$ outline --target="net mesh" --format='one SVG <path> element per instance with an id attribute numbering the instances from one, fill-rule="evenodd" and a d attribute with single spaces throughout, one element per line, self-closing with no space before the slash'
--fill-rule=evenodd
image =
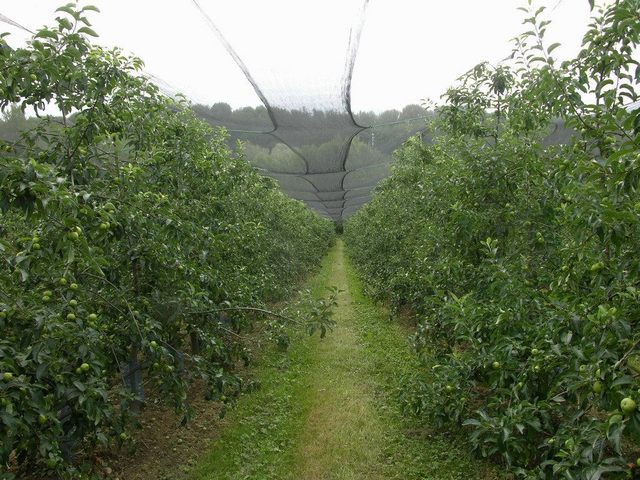
<path id="1" fill-rule="evenodd" d="M 391 111 L 382 116 L 369 112 L 353 113 L 351 105 L 351 83 L 368 0 L 327 0 L 323 2 L 302 2 L 291 0 L 268 2 L 238 0 L 221 5 L 220 0 L 191 0 L 191 8 L 174 11 L 177 19 L 193 26 L 192 37 L 171 39 L 171 50 L 193 51 L 196 38 L 200 41 L 202 56 L 190 64 L 179 84 L 165 82 L 159 76 L 147 75 L 167 94 L 183 93 L 192 100 L 194 111 L 213 125 L 228 128 L 231 144 L 242 139 L 245 157 L 264 175 L 274 178 L 285 192 L 327 217 L 341 221 L 369 200 L 375 184 L 388 175 L 393 152 L 406 138 L 424 127 L 424 111 L 417 106 L 401 111 Z M 228 104 L 212 101 L 213 95 L 204 94 L 200 81 L 196 91 L 194 79 L 211 78 L 211 91 L 219 88 L 213 75 L 220 56 L 206 56 L 216 43 L 222 45 L 255 91 L 263 106 L 232 109 Z M 166 43 L 162 23 L 158 22 L 157 41 Z M 17 28 L 25 28 L 8 18 L 0 15 L 0 20 Z M 175 63 L 184 67 L 184 58 Z"/>
<path id="2" fill-rule="evenodd" d="M 354 187 L 373 186 L 354 173 L 367 167 L 374 157 L 347 162 L 354 138 L 365 128 L 356 122 L 351 110 L 351 80 L 368 0 L 327 2 L 342 14 L 333 16 L 331 23 L 302 21 L 302 19 L 322 18 L 328 6 L 325 2 L 285 2 L 283 15 L 274 15 L 273 5 L 264 3 L 251 12 L 258 18 L 281 18 L 276 22 L 246 22 L 238 25 L 233 21 L 250 7 L 246 1 L 235 2 L 235 9 L 226 9 L 223 16 L 215 8 L 215 2 L 204 0 L 192 1 L 213 32 L 221 41 L 251 84 L 264 105 L 271 127 L 268 131 L 276 143 L 262 149 L 252 148 L 247 152 L 249 159 L 266 174 L 276 179 L 285 191 L 322 213 L 337 220 L 360 199 L 347 199 L 347 193 Z M 250 129 L 251 125 L 236 124 L 238 129 Z M 252 10 L 257 4 L 251 3 Z"/>

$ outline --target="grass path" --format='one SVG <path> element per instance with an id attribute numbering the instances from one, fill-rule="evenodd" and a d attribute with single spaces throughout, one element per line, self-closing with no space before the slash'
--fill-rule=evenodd
<path id="1" fill-rule="evenodd" d="M 361 286 L 345 256 L 343 243 L 339 241 L 309 285 L 315 295 L 322 296 L 330 285 L 341 289 L 335 314 L 336 328 L 324 339 L 300 337 L 294 340 L 288 353 L 266 352 L 254 372 L 263 387 L 256 392 L 245 396 L 231 413 L 230 423 L 190 475 L 193 480 L 217 479 L 337 480 L 362 479 L 496 479 L 490 467 L 472 459 L 467 449 L 457 439 L 448 439 L 417 426 L 414 420 L 404 418 L 396 401 L 397 393 L 403 386 L 403 378 L 417 371 L 419 365 L 406 340 L 408 333 L 403 326 L 389 322 L 386 313 L 363 296 Z"/>

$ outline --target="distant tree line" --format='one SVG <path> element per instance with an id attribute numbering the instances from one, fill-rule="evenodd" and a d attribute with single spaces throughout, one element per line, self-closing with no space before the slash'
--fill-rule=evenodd
<path id="1" fill-rule="evenodd" d="M 419 105 L 411 104 L 400 110 L 392 109 L 378 113 L 371 111 L 358 112 L 354 114 L 355 122 L 364 127 L 374 127 L 360 134 L 359 138 L 384 154 L 390 154 L 409 136 L 423 129 L 426 121 L 420 119 L 427 116 L 428 112 Z M 193 109 L 213 126 L 223 126 L 229 130 L 230 142 L 234 143 L 238 140 L 246 141 L 271 150 L 280 143 L 275 136 L 249 132 L 271 132 L 274 127 L 267 110 L 264 106 L 239 108 L 234 110 L 229 104 L 221 102 L 208 106 L 198 104 L 194 105 Z M 280 120 L 279 129 L 274 133 L 294 147 L 319 145 L 334 141 L 343 129 L 351 123 L 351 119 L 343 113 L 321 110 L 274 110 Z M 404 122 L 391 125 L 387 125 L 394 122 Z"/>

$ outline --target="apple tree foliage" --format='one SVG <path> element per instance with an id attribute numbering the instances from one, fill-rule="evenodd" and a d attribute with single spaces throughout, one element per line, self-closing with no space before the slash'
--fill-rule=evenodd
<path id="1" fill-rule="evenodd" d="M 526 6 L 526 32 L 516 39 L 512 63 L 477 65 L 447 92 L 431 127 L 434 138 L 430 145 L 412 137 L 398 152 L 392 176 L 382 183 L 373 199 L 344 225 L 350 255 L 372 295 L 389 300 L 395 309 L 410 308 L 419 318 L 413 342 L 427 369 L 408 382 L 402 398 L 408 410 L 442 426 L 467 429 L 474 450 L 483 457 L 501 460 L 519 478 L 566 479 L 630 478 L 639 453 L 640 415 L 635 402 L 640 401 L 640 123 L 639 87 L 640 1 L 620 0 L 595 10 L 578 56 L 561 64 L 552 57 L 558 45 L 545 43 L 545 9 Z M 552 141 L 559 124 L 571 132 L 565 142 Z"/>
<path id="2" fill-rule="evenodd" d="M 70 5 L 60 8 L 54 27 L 40 29 L 25 48 L 12 48 L 0 38 L 0 107 L 4 110 L 18 107 L 38 117 L 16 142 L 0 141 L 0 471 L 4 478 L 46 470 L 63 478 L 82 478 L 83 466 L 74 466 L 73 452 L 126 442 L 140 392 L 130 390 L 130 376 L 142 374 L 148 387 L 188 417 L 187 388 L 198 378 L 202 379 L 210 398 L 231 398 L 241 391 L 244 383 L 232 372 L 235 363 L 248 357 L 238 332 L 250 328 L 253 312 L 234 307 L 261 307 L 290 293 L 302 276 L 316 265 L 331 243 L 333 225 L 282 193 L 272 180 L 259 176 L 242 157 L 225 146 L 225 133 L 198 120 L 184 101 L 166 98 L 141 72 L 141 61 L 90 43 L 95 34 L 86 16 L 96 8 Z M 326 322 L 316 317 L 310 329 L 326 330 Z"/>

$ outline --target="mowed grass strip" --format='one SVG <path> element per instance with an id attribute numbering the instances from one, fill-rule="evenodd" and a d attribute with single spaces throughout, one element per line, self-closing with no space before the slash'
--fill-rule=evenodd
<path id="1" fill-rule="evenodd" d="M 311 396 L 312 392 L 308 389 L 307 380 L 311 366 L 316 360 L 315 351 L 320 340 L 315 336 L 310 338 L 300 331 L 292 340 L 288 351 L 283 352 L 274 347 L 263 353 L 257 360 L 253 368 L 253 378 L 261 384 L 259 389 L 241 397 L 236 406 L 227 415 L 227 424 L 217 440 L 212 442 L 210 452 L 204 456 L 186 478 L 195 480 L 216 479 L 294 479 L 296 444 L 298 433 L 303 429 L 312 405 Z M 320 298 L 325 295 L 332 264 L 336 255 L 335 247 L 325 258 L 318 273 L 312 277 L 307 286 L 315 297 Z"/>
<path id="2" fill-rule="evenodd" d="M 336 247 L 336 253 L 328 280 L 329 284 L 339 287 L 338 304 L 335 313 L 336 327 L 331 335 L 317 345 L 308 382 L 309 390 L 313 393 L 311 410 L 297 441 L 298 447 L 296 478 L 312 480 L 319 479 L 356 479 L 373 478 L 383 453 L 387 435 L 384 420 L 376 406 L 375 397 L 377 386 L 375 376 L 371 375 L 373 360 L 368 355 L 355 325 L 357 312 L 354 308 L 345 268 L 343 245 L 340 240 Z"/>
<path id="3" fill-rule="evenodd" d="M 461 435 L 449 436 L 435 433 L 416 419 L 405 417 L 397 400 L 398 392 L 405 387 L 405 380 L 423 368 L 406 340 L 410 332 L 405 326 L 389 321 L 387 312 L 364 296 L 362 286 L 345 256 L 343 243 L 339 240 L 325 260 L 320 271 L 310 282 L 309 286 L 316 296 L 323 296 L 331 285 L 341 290 L 335 312 L 336 328 L 324 339 L 301 336 L 293 341 L 288 352 L 269 351 L 264 354 L 255 368 L 255 378 L 263 385 L 260 390 L 242 397 L 235 409 L 231 411 L 228 425 L 211 447 L 211 451 L 193 471 L 192 479 L 290 479 L 301 480 L 400 479 L 443 480 L 494 479 L 499 477 L 491 466 L 474 458 Z"/>

